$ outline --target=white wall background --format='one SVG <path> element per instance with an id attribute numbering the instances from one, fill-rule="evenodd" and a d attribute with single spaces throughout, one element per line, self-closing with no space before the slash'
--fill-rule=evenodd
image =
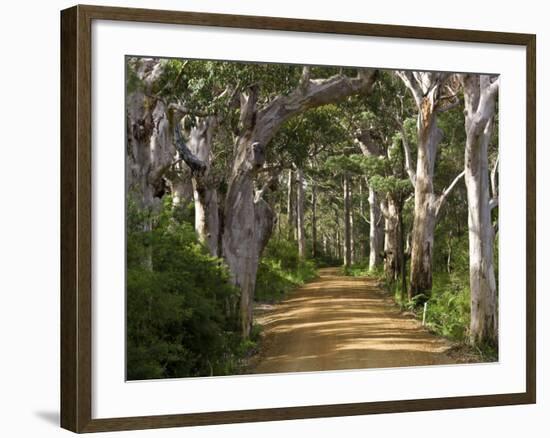
<path id="1" fill-rule="evenodd" d="M 71 6 L 72 2 L 59 0 L 44 2 L 33 0 L 4 3 L 0 20 L 0 183 L 2 203 L 0 221 L 0 428 L 1 436 L 50 438 L 71 434 L 58 428 L 59 370 L 59 10 Z M 112 0 L 108 2 L 87 2 L 97 4 L 321 19 L 537 33 L 538 118 L 538 330 L 539 366 L 538 381 L 539 403 L 534 406 L 507 407 L 264 423 L 104 434 L 115 437 L 176 437 L 184 433 L 188 437 L 237 437 L 256 436 L 269 437 L 314 435 L 320 437 L 347 436 L 465 437 L 492 436 L 499 437 L 546 437 L 550 426 L 550 388 L 544 372 L 550 360 L 548 350 L 541 349 L 550 327 L 542 318 L 549 310 L 544 294 L 550 279 L 545 272 L 544 246 L 550 245 L 549 234 L 542 224 L 550 219 L 550 211 L 546 204 L 544 165 L 550 158 L 543 148 L 546 132 L 543 122 L 550 92 L 543 79 L 550 75 L 545 57 L 550 36 L 544 3 L 531 0 L 494 4 L 477 0 L 462 0 L 457 7 L 445 7 L 441 1 L 423 0 L 418 2 L 402 1 L 371 3 L 346 0 L 335 2 L 298 2 L 294 0 L 280 0 L 276 2 L 205 0 L 126 0 Z"/>

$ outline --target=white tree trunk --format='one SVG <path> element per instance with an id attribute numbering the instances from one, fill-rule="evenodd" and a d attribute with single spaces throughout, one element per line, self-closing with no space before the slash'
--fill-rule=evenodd
<path id="1" fill-rule="evenodd" d="M 485 343 L 496 345 L 498 341 L 498 312 L 496 284 L 494 270 L 494 233 L 491 217 L 492 198 L 490 192 L 490 171 L 488 163 L 488 148 L 492 135 L 496 96 L 498 91 L 498 80 L 491 84 L 489 76 L 464 75 L 462 79 L 464 87 L 465 105 L 465 122 L 467 136 L 465 154 L 465 178 L 467 190 L 468 204 L 470 279 L 471 307 L 470 342 L 475 345 Z"/>
<path id="2" fill-rule="evenodd" d="M 303 170 L 299 167 L 296 172 L 297 196 L 297 230 L 298 250 L 300 259 L 305 259 L 306 255 L 306 244 L 304 216 L 304 206 L 305 202 Z"/>
<path id="3" fill-rule="evenodd" d="M 384 244 L 384 231 L 381 216 L 380 202 L 379 202 L 377 193 L 369 186 L 369 218 L 370 222 L 369 241 L 369 269 L 374 270 L 382 264 L 383 259 L 382 255 Z"/>
<path id="4" fill-rule="evenodd" d="M 345 172 L 344 177 L 343 187 L 344 207 L 344 267 L 350 267 L 352 263 L 351 254 L 352 256 L 351 247 L 351 211 L 350 188 L 350 181 L 349 176 L 347 172 Z"/>

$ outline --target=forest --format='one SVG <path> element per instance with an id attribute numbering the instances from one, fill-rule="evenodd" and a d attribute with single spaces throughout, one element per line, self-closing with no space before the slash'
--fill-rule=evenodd
<path id="1" fill-rule="evenodd" d="M 193 377 L 261 372 L 452 363 L 463 361 L 448 352 L 458 349 L 475 362 L 498 359 L 498 75 L 197 60 L 126 57 L 127 330 L 127 380 Z M 323 365 L 310 358 L 320 353 L 312 349 L 308 356 L 290 352 L 288 345 L 313 345 L 325 336 Z M 287 355 L 290 369 L 265 365 Z M 426 353 L 421 345 L 437 344 L 446 350 Z M 379 350 L 393 350 L 393 355 L 373 360 Z M 418 361 L 406 362 L 402 350 L 408 351 Z M 345 355 L 353 341 L 354 354 Z M 292 330 L 310 326 L 305 333 Z"/>

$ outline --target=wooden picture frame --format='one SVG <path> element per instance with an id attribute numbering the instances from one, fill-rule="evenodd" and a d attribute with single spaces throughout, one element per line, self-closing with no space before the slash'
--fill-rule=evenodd
<path id="1" fill-rule="evenodd" d="M 536 111 L 536 35 L 523 34 L 341 22 L 155 10 L 85 6 L 80 5 L 61 11 L 61 427 L 76 432 L 90 432 L 280 420 L 494 406 L 536 403 Z M 92 414 L 92 290 L 91 286 L 92 204 L 91 110 L 92 106 L 91 74 L 92 64 L 92 45 L 91 25 L 93 20 L 106 20 L 302 32 L 481 43 L 522 46 L 526 48 L 526 146 L 527 182 L 526 209 L 526 392 L 519 393 L 325 405 L 184 414 L 93 419 Z"/>

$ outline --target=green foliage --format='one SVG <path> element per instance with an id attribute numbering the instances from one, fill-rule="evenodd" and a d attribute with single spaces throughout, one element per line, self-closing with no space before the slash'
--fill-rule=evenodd
<path id="1" fill-rule="evenodd" d="M 306 112 L 285 122 L 272 141 L 268 153 L 268 159 L 272 161 L 291 162 L 302 168 L 310 155 L 316 156 L 319 150 L 329 145 L 341 147 L 351 141 L 349 133 L 339 120 L 341 110 L 335 105 L 326 105 Z"/>
<path id="2" fill-rule="evenodd" d="M 467 340 L 470 318 L 470 306 L 469 277 L 463 273 L 447 274 L 438 273 L 434 275 L 433 284 L 432 295 L 427 305 L 426 318 L 426 323 L 429 328 L 435 332 L 455 341 L 465 342 Z"/>
<path id="3" fill-rule="evenodd" d="M 125 66 L 126 68 L 126 94 L 130 94 L 134 92 L 143 87 L 142 83 L 134 69 L 129 62 L 126 62 Z M 131 59 L 126 59 L 129 61 Z"/>
<path id="4" fill-rule="evenodd" d="M 367 258 L 363 260 L 353 264 L 349 267 L 343 269 L 343 274 L 348 276 L 359 277 L 368 276 L 376 278 L 383 274 L 383 269 L 375 270 L 369 270 L 369 262 Z"/>
<path id="5" fill-rule="evenodd" d="M 276 302 L 281 300 L 288 291 L 302 284 L 316 276 L 315 264 L 309 260 L 301 260 L 298 253 L 296 242 L 292 242 L 282 239 L 272 239 L 267 246 L 261 259 L 258 271 L 257 278 L 255 296 L 255 300 L 261 302 Z"/>
<path id="6" fill-rule="evenodd" d="M 127 376 L 128 380 L 193 376 L 220 375 L 234 373 L 237 369 L 242 348 L 236 319 L 227 313 L 227 305 L 238 296 L 235 288 L 229 284 L 227 270 L 219 259 L 210 256 L 197 241 L 192 226 L 185 222 L 177 222 L 173 217 L 169 198 L 167 198 L 163 211 L 154 217 L 155 226 L 153 231 L 146 232 L 139 226 L 143 215 L 131 201 L 128 207 L 127 251 Z"/>

